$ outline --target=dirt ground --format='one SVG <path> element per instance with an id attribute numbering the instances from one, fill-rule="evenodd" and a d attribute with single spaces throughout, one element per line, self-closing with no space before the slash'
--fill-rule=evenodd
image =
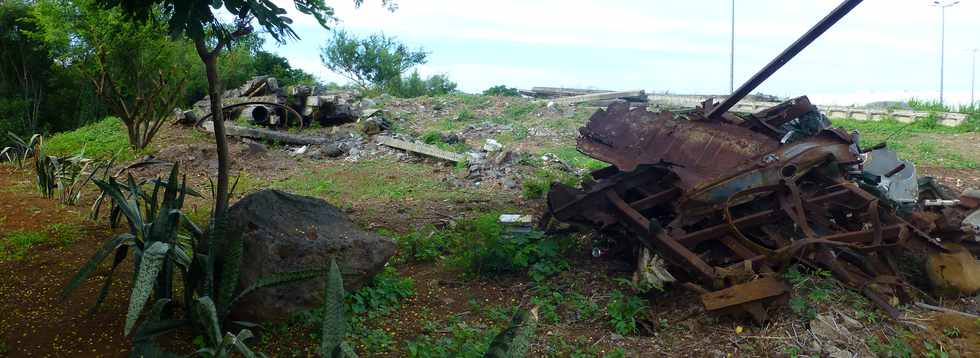
<path id="1" fill-rule="evenodd" d="M 786 307 L 777 310 L 771 323 L 760 326 L 745 320 L 705 314 L 697 295 L 677 286 L 650 295 L 648 318 L 655 330 L 650 336 L 624 336 L 614 333 L 604 317 L 578 318 L 570 307 L 559 309 L 560 322 L 541 324 L 532 356 L 601 356 L 620 347 L 630 356 L 697 356 L 718 357 L 795 355 L 791 347 L 806 347 L 831 342 L 860 356 L 870 355 L 868 340 L 874 337 L 884 343 L 891 337 L 905 336 L 916 353 L 954 352 L 954 356 L 980 356 L 980 320 L 960 315 L 940 314 L 911 307 L 902 307 L 907 319 L 897 322 L 871 316 L 850 291 L 834 285 L 830 301 L 823 302 L 815 312 L 834 321 L 832 332 L 814 335 L 814 321 L 803 319 Z M 0 357 L 126 356 L 130 345 L 122 330 L 127 304 L 129 279 L 118 279 L 99 311 L 88 313 L 108 269 L 104 266 L 65 301 L 59 296 L 65 283 L 111 233 L 104 223 L 87 220 L 88 207 L 66 207 L 36 194 L 29 173 L 0 164 L 0 236 L 23 230 L 43 230 L 50 225 L 68 223 L 82 227 L 81 235 L 68 244 L 48 244 L 32 247 L 27 260 L 0 263 L 0 310 Z M 416 292 L 393 316 L 372 325 L 391 334 L 395 343 L 391 349 L 361 356 L 408 356 L 405 344 L 427 329 L 422 322 L 456 319 L 478 328 L 492 325 L 485 314 L 489 307 L 529 306 L 532 286 L 526 277 L 506 276 L 490 279 L 472 279 L 438 264 L 395 264 L 400 275 L 414 279 Z M 465 189 L 466 194 L 437 200 L 417 200 L 413 195 L 383 199 L 363 199 L 340 204 L 352 219 L 366 229 L 405 232 L 429 223 L 442 228 L 461 218 L 491 211 L 541 213 L 543 201 L 524 199 L 519 188 L 480 187 Z M 372 172 L 346 170 L 359 164 L 346 158 L 316 159 L 290 154 L 297 148 L 270 145 L 260 151 L 244 142 L 232 141 L 233 172 L 244 173 L 235 198 L 266 187 L 296 188 L 296 180 L 322 175 L 338 186 L 356 185 Z M 585 249 L 573 252 L 569 269 L 547 281 L 565 295 L 577 294 L 605 309 L 611 291 L 623 288 L 614 278 L 629 278 L 631 264 L 612 257 L 595 258 Z M 167 127 L 157 139 L 155 155 L 161 159 L 181 162 L 194 189 L 207 194 L 209 176 L 213 176 L 216 165 L 212 140 L 182 127 Z M 583 113 L 566 113 L 541 107 L 530 112 L 539 122 L 528 124 L 529 137 L 506 144 L 511 149 L 537 154 L 561 146 L 574 146 L 574 121 L 584 121 Z M 367 159 L 420 168 L 436 192 L 458 192 L 459 170 L 438 161 L 401 155 L 391 150 L 366 147 Z M 273 326 L 259 333 L 259 349 L 272 357 L 314 355 L 316 343 L 308 326 Z M 414 117 L 413 131 L 421 133 L 460 113 L 453 106 L 430 101 L 391 103 L 392 113 Z M 919 171 L 958 191 L 980 186 L 980 169 L 955 169 L 921 166 Z M 484 127 L 448 126 L 461 134 L 468 145 L 479 146 L 488 138 L 515 130 L 513 124 Z M 974 314 L 980 312 L 980 303 L 975 296 L 946 301 L 942 304 Z M 356 198 L 358 188 L 340 190 L 298 187 L 334 199 Z M 496 100 L 475 111 L 476 116 L 498 115 L 514 104 L 509 100 Z M 973 151 L 980 138 L 967 136 L 960 139 L 936 138 Z M 207 200 L 193 199 L 187 206 L 198 215 L 207 215 Z M 160 176 L 166 168 L 150 167 L 132 171 L 138 177 Z M 561 127 L 548 127 L 547 121 L 570 121 Z M 131 275 L 131 265 L 127 263 L 117 277 Z M 794 294 L 805 295 L 801 286 Z M 381 180 L 398 181 L 393 176 Z"/>

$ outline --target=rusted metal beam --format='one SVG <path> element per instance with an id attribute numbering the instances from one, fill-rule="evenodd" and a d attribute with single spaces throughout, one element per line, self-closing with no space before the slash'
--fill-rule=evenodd
<path id="1" fill-rule="evenodd" d="M 775 58 L 729 96 L 724 102 L 709 109 L 705 108 L 708 119 L 717 119 L 731 108 L 805 48 L 859 4 L 863 0 L 847 0 L 842 3 Z"/>

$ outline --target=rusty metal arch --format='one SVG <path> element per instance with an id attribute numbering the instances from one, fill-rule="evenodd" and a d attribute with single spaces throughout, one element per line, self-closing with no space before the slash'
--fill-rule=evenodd
<path id="1" fill-rule="evenodd" d="M 234 108 L 252 105 L 266 105 L 281 108 L 287 111 L 287 115 L 283 122 L 283 127 L 288 126 L 289 113 L 294 114 L 298 119 L 299 125 L 299 129 L 303 129 L 303 118 L 301 114 L 294 109 L 285 105 L 277 103 L 260 101 L 252 101 L 248 102 L 245 102 L 224 106 L 221 111 L 226 111 Z M 200 127 L 203 122 L 213 114 L 213 110 L 211 112 L 205 115 L 195 123 L 195 127 Z"/>

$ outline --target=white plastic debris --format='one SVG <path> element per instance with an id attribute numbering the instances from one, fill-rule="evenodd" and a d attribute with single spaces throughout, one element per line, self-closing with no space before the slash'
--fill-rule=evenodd
<path id="1" fill-rule="evenodd" d="M 493 139 L 487 139 L 485 145 L 483 146 L 483 150 L 487 152 L 492 152 L 500 150 L 504 147 L 504 146 L 497 141 Z"/>
<path id="2" fill-rule="evenodd" d="M 291 153 L 294 155 L 301 155 L 306 153 L 309 147 L 308 145 L 305 145 L 296 149 Z"/>
<path id="3" fill-rule="evenodd" d="M 508 214 L 501 214 L 498 219 L 499 222 L 505 224 L 533 224 L 533 219 L 532 215 Z"/>

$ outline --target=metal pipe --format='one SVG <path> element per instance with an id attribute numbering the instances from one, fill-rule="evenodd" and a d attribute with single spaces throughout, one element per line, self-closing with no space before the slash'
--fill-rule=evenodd
<path id="1" fill-rule="evenodd" d="M 979 49 L 978 48 L 974 48 L 969 50 L 972 53 L 971 58 L 971 81 L 970 102 L 970 106 L 975 108 L 976 104 L 974 95 L 976 75 L 976 54 Z"/>
<path id="2" fill-rule="evenodd" d="M 832 11 L 781 53 L 729 96 L 725 101 L 711 109 L 707 117 L 713 119 L 719 118 L 722 114 L 726 112 L 785 64 L 859 4 L 863 0 L 846 0 Z"/>
<path id="3" fill-rule="evenodd" d="M 730 44 L 730 71 L 729 92 L 730 96 L 734 91 L 734 63 L 735 29 L 735 0 L 731 0 L 731 21 Z"/>

